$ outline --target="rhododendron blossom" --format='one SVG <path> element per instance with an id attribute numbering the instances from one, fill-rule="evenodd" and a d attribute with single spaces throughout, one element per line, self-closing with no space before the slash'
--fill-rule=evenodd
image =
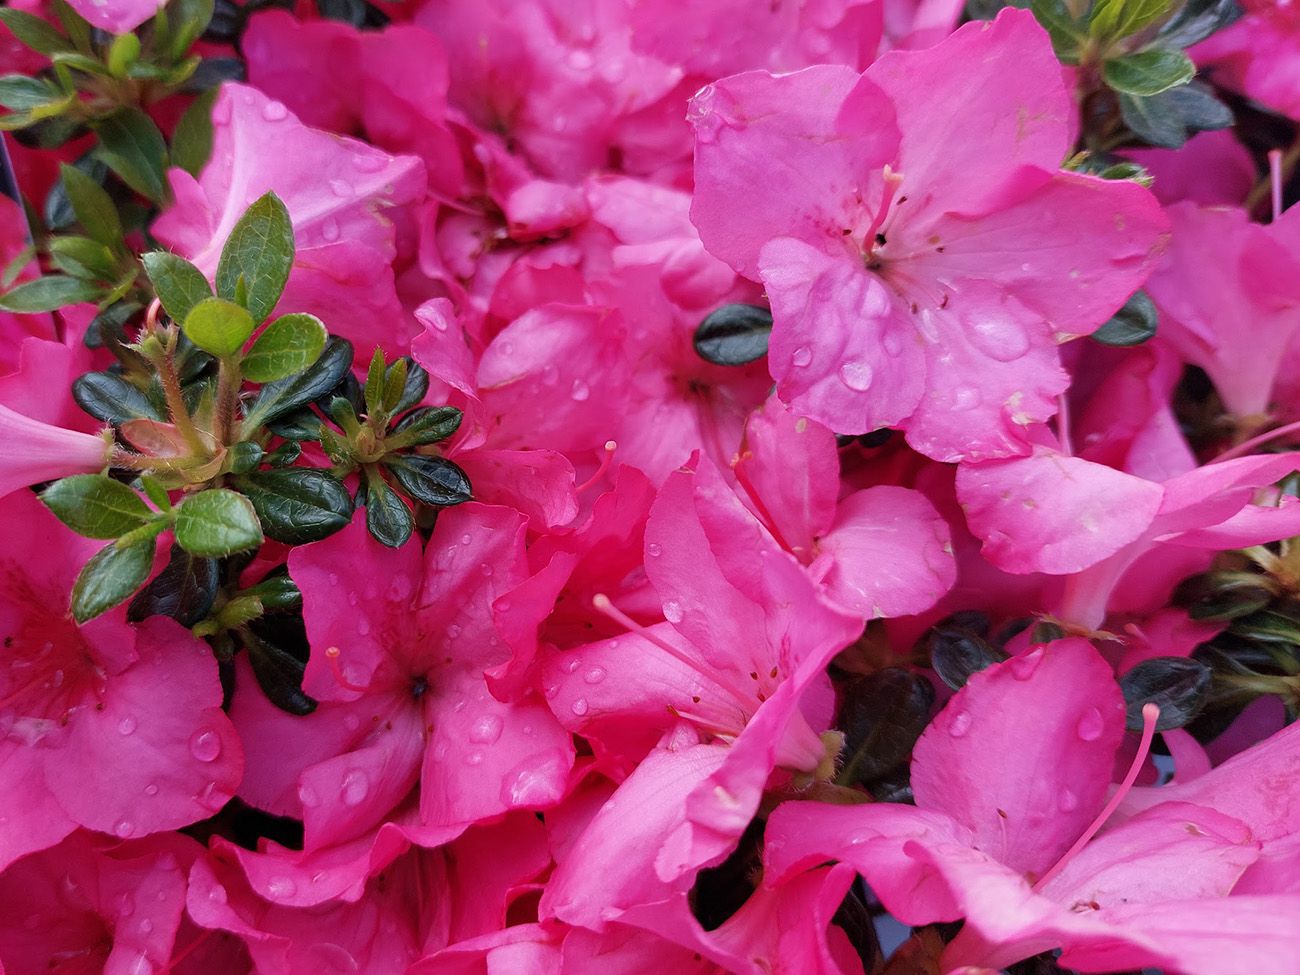
<path id="1" fill-rule="evenodd" d="M 0 6 L 0 788 L 0 974 L 12 975 L 1291 975 L 1300 970 L 1300 106 L 1300 19 L 1285 0 L 479 0 L 12 0 Z"/>

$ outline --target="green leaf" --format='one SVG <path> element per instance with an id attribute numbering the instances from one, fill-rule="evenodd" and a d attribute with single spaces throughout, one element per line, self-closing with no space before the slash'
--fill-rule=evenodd
<path id="1" fill-rule="evenodd" d="M 1197 80 L 1187 85 L 1147 97 L 1143 97 L 1121 94 L 1118 99 L 1122 117 L 1126 125 L 1139 137 L 1150 145 L 1168 148 L 1179 148 L 1186 142 L 1192 132 L 1221 129 L 1232 125 L 1234 120 L 1231 109 L 1215 97 L 1207 86 Z"/>
<path id="2" fill-rule="evenodd" d="M 408 362 L 407 358 L 400 358 L 385 370 L 383 388 L 382 407 L 385 412 L 390 414 L 404 397 L 407 379 Z"/>
<path id="3" fill-rule="evenodd" d="M 110 73 L 117 78 L 124 78 L 139 58 L 141 47 L 140 39 L 133 33 L 128 32 L 115 37 L 109 47 L 106 60 Z"/>
<path id="4" fill-rule="evenodd" d="M 1238 0 L 1189 0 L 1158 32 L 1157 37 L 1163 47 L 1171 49 L 1186 49 L 1234 22 L 1243 15 L 1243 9 Z"/>
<path id="5" fill-rule="evenodd" d="M 40 494 L 40 499 L 60 521 L 79 534 L 90 538 L 114 539 L 147 523 L 155 514 L 131 488 L 105 475 L 86 474 L 67 477 L 53 483 Z"/>
<path id="6" fill-rule="evenodd" d="M 262 638 L 249 628 L 245 628 L 241 633 L 255 678 L 269 702 L 281 710 L 299 716 L 310 714 L 317 708 L 317 702 L 302 691 L 301 686 L 306 664 L 287 652 Z"/>
<path id="7" fill-rule="evenodd" d="M 193 555 L 218 558 L 257 547 L 264 540 L 253 505 L 248 500 L 230 489 L 210 489 L 191 496 L 178 509 L 175 527 L 176 543 Z"/>
<path id="8" fill-rule="evenodd" d="M 376 348 L 370 362 L 364 387 L 364 398 L 367 415 L 378 415 L 383 409 L 385 378 L 385 360 L 381 349 Z"/>
<path id="9" fill-rule="evenodd" d="M 214 603 L 220 579 L 219 564 L 215 559 L 197 557 L 172 544 L 168 565 L 135 597 L 128 608 L 127 619 L 131 622 L 140 622 L 152 616 L 167 616 L 190 628 L 206 618 Z"/>
<path id="10" fill-rule="evenodd" d="M 65 32 L 78 50 L 88 54 L 92 52 L 91 33 L 90 25 L 82 18 L 63 0 L 51 0 L 50 6 L 63 27 Z"/>
<path id="11" fill-rule="evenodd" d="M 115 373 L 107 372 L 95 372 L 82 375 L 75 380 L 72 387 L 73 398 L 82 409 L 93 417 L 109 423 L 118 424 L 138 417 L 162 421 L 163 415 L 142 391 Z"/>
<path id="12" fill-rule="evenodd" d="M 8 8 L 0 8 L 0 20 L 21 43 L 38 52 L 47 56 L 71 48 L 71 41 L 44 20 L 26 12 Z"/>
<path id="13" fill-rule="evenodd" d="M 307 370 L 297 375 L 263 386 L 246 413 L 245 428 L 252 429 L 293 412 L 333 391 L 350 372 L 354 353 L 351 343 L 339 337 L 330 337 L 320 357 Z"/>
<path id="14" fill-rule="evenodd" d="M 255 326 L 253 319 L 245 309 L 235 303 L 218 298 L 207 298 L 193 306 L 185 318 L 182 326 L 184 333 L 197 347 L 218 357 L 230 356 L 239 351 L 252 333 Z"/>
<path id="15" fill-rule="evenodd" d="M 163 202 L 166 192 L 164 176 L 167 163 L 166 145 L 157 127 L 147 115 L 137 108 L 123 108 L 106 118 L 92 124 L 101 141 L 94 154 L 107 165 L 132 189 L 155 202 Z"/>
<path id="16" fill-rule="evenodd" d="M 142 255 L 141 260 L 157 295 L 168 315 L 176 322 L 184 323 L 196 305 L 213 297 L 211 288 L 206 278 L 199 269 L 187 260 L 169 252 L 157 251 Z"/>
<path id="17" fill-rule="evenodd" d="M 88 561 L 79 574 L 72 591 L 71 610 L 77 623 L 84 623 L 126 600 L 146 579 L 152 567 L 156 542 L 151 538 L 121 548 L 114 543 L 102 549 Z"/>
<path id="18" fill-rule="evenodd" d="M 1127 347 L 1138 345 L 1149 340 L 1157 333 L 1158 313 L 1153 301 L 1141 290 L 1133 294 L 1113 317 L 1092 334 L 1093 339 L 1104 345 Z"/>
<path id="19" fill-rule="evenodd" d="M 1048 33 L 1055 53 L 1062 62 L 1068 64 L 1077 64 L 1080 52 L 1087 38 L 1084 28 L 1070 11 L 1063 0 L 1032 0 L 1029 6 L 1037 21 Z"/>
<path id="20" fill-rule="evenodd" d="M 443 458 L 412 454 L 389 454 L 383 458 L 383 463 L 403 493 L 420 502 L 436 506 L 451 506 L 472 500 L 472 490 L 468 477 L 456 464 Z"/>
<path id="21" fill-rule="evenodd" d="M 102 294 L 103 288 L 72 277 L 49 275 L 24 283 L 0 296 L 0 309 L 21 313 L 33 313 L 53 311 L 66 306 L 96 300 Z"/>
<path id="22" fill-rule="evenodd" d="M 297 468 L 253 472 L 236 479 L 234 485 L 252 502 L 266 535 L 275 540 L 290 544 L 304 544 L 322 539 L 347 526 L 350 522 L 353 509 L 352 499 L 345 485 L 327 471 L 309 468 Z"/>
<path id="23" fill-rule="evenodd" d="M 417 405 L 425 396 L 429 387 L 429 374 L 409 356 L 404 356 L 389 367 L 385 385 L 385 407 L 390 415 L 395 415 Z M 390 395 L 395 382 L 394 376 L 398 374 L 400 366 L 401 385 L 399 393 L 395 398 Z"/>
<path id="24" fill-rule="evenodd" d="M 87 237 L 75 236 L 54 237 L 47 245 L 51 261 L 57 269 L 68 275 L 86 280 L 104 282 L 112 281 L 119 273 L 119 262 L 104 245 Z"/>
<path id="25" fill-rule="evenodd" d="M 367 527 L 371 535 L 384 546 L 398 548 L 409 539 L 414 529 L 414 520 L 411 510 L 377 473 L 366 478 L 366 505 Z"/>
<path id="26" fill-rule="evenodd" d="M 60 166 L 61 183 L 77 221 L 90 237 L 114 251 L 123 249 L 123 230 L 117 208 L 100 183 L 77 167 L 64 164 Z"/>
<path id="27" fill-rule="evenodd" d="M 197 178 L 211 155 L 213 138 L 211 114 L 219 89 L 213 88 L 195 98 L 179 119 L 172 135 L 171 150 L 171 163 Z"/>
<path id="28" fill-rule="evenodd" d="M 772 313 L 762 307 L 746 304 L 728 304 L 717 309 L 705 317 L 696 330 L 693 341 L 696 353 L 704 360 L 717 365 L 736 366 L 752 362 L 766 355 L 772 326 Z"/>
<path id="29" fill-rule="evenodd" d="M 71 52 L 60 52 L 52 57 L 52 62 L 56 65 L 89 74 L 107 77 L 109 73 L 107 65 L 96 59 L 81 53 Z"/>
<path id="30" fill-rule="evenodd" d="M 1182 657 L 1156 657 L 1143 660 L 1120 677 L 1119 682 L 1126 704 L 1126 725 L 1130 731 L 1140 731 L 1144 724 L 1142 709 L 1147 702 L 1156 704 L 1160 711 L 1156 726 L 1156 731 L 1165 731 L 1184 726 L 1199 714 L 1208 696 L 1213 676 L 1210 667 L 1201 661 Z"/>
<path id="31" fill-rule="evenodd" d="M 243 376 L 252 382 L 265 383 L 285 378 L 303 371 L 319 358 L 328 336 L 324 324 L 314 316 L 302 313 L 293 313 L 276 318 L 257 338 L 242 361 Z"/>
<path id="32" fill-rule="evenodd" d="M 248 310 L 255 324 L 259 324 L 270 315 L 281 295 L 292 265 L 295 249 L 292 224 L 287 210 L 281 200 L 271 191 L 251 204 L 236 224 L 223 248 L 216 275 L 216 293 L 227 300 L 236 300 Z M 247 291 L 242 301 L 238 293 L 241 278 Z"/>
<path id="33" fill-rule="evenodd" d="M 0 77 L 0 106 L 16 111 L 25 111 L 52 103 L 65 100 L 66 94 L 59 89 L 40 79 L 15 74 Z"/>
<path id="34" fill-rule="evenodd" d="M 213 16 L 214 10 L 214 0 L 175 0 L 166 7 L 172 19 L 172 34 L 169 45 L 169 52 L 174 60 L 183 56 L 206 29 Z"/>
<path id="35" fill-rule="evenodd" d="M 444 407 L 424 407 L 411 411 L 395 426 L 392 437 L 387 442 L 395 446 L 405 447 L 425 445 L 438 442 L 446 439 L 456 432 L 462 422 L 463 414 L 458 408 Z"/>
<path id="36" fill-rule="evenodd" d="M 1173 5 L 1173 0 L 1098 0 L 1089 21 L 1089 31 L 1092 36 L 1103 40 L 1127 37 L 1140 31 L 1163 17 Z"/>
<path id="37" fill-rule="evenodd" d="M 1196 68 L 1190 58 L 1182 51 L 1148 50 L 1104 62 L 1102 66 L 1102 77 L 1106 84 L 1118 92 L 1140 96 L 1151 96 L 1188 83 L 1195 76 Z"/>
<path id="38" fill-rule="evenodd" d="M 889 667 L 855 679 L 846 685 L 836 724 L 845 733 L 844 752 L 846 759 L 837 780 L 842 785 L 870 783 L 906 762 L 918 738 L 927 725 L 934 698 L 933 688 L 925 679 L 900 667 Z"/>

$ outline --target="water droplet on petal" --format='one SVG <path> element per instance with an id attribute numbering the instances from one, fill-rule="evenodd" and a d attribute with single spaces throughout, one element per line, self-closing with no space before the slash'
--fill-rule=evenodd
<path id="1" fill-rule="evenodd" d="M 590 52 L 583 50 L 574 50 L 568 56 L 567 61 L 570 67 L 578 71 L 583 71 L 588 70 L 594 66 L 595 60 Z"/>
<path id="2" fill-rule="evenodd" d="M 335 242 L 340 238 L 341 232 L 338 222 L 332 218 L 328 218 L 322 223 L 321 230 L 322 235 L 326 242 Z"/>
<path id="3" fill-rule="evenodd" d="M 802 368 L 808 366 L 812 360 L 812 350 L 807 346 L 800 346 L 794 352 L 792 356 L 792 362 L 794 366 Z"/>
<path id="4" fill-rule="evenodd" d="M 670 600 L 663 603 L 663 612 L 666 620 L 671 623 L 680 623 L 684 617 L 682 608 L 678 602 Z"/>
<path id="5" fill-rule="evenodd" d="M 357 619 L 357 631 L 360 636 L 364 637 L 369 635 L 371 631 L 371 624 L 364 616 Z"/>
<path id="6" fill-rule="evenodd" d="M 121 838 L 129 838 L 135 833 L 135 825 L 130 821 L 125 819 L 118 822 L 114 827 L 114 834 Z"/>
<path id="7" fill-rule="evenodd" d="M 573 714 L 580 717 L 584 715 L 588 712 L 588 704 L 586 700 L 582 698 L 578 698 L 571 703 L 571 710 Z"/>
<path id="8" fill-rule="evenodd" d="M 261 111 L 264 119 L 269 122 L 274 122 L 282 120 L 286 118 L 288 113 L 285 105 L 278 101 L 273 100 L 266 103 Z"/>
<path id="9" fill-rule="evenodd" d="M 220 97 L 216 101 L 213 107 L 212 114 L 212 121 L 214 125 L 225 125 L 230 122 L 232 115 L 232 106 L 228 97 Z"/>
<path id="10" fill-rule="evenodd" d="M 1018 656 L 1013 658 L 1009 665 L 1013 675 L 1017 680 L 1025 681 L 1031 678 L 1044 658 L 1044 653 L 1041 649 L 1032 653 Z"/>
<path id="11" fill-rule="evenodd" d="M 970 729 L 972 722 L 972 718 L 969 712 L 965 711 L 960 711 L 953 716 L 949 726 L 949 734 L 955 738 L 959 738 L 965 735 Z"/>
<path id="12" fill-rule="evenodd" d="M 1079 719 L 1076 730 L 1079 738 L 1084 741 L 1094 741 L 1100 737 L 1104 729 L 1104 722 L 1100 711 L 1095 707 L 1090 707 Z"/>
<path id="13" fill-rule="evenodd" d="M 953 393 L 953 410 L 964 411 L 973 409 L 981 403 L 982 398 L 980 393 L 976 388 L 963 386 L 955 389 Z"/>
<path id="14" fill-rule="evenodd" d="M 343 780 L 341 794 L 344 804 L 350 806 L 357 806 L 365 800 L 369 791 L 369 784 L 366 774 L 360 770 L 353 769 L 346 774 Z"/>
<path id="15" fill-rule="evenodd" d="M 493 575 L 493 568 L 490 564 L 485 562 L 480 565 L 480 573 L 486 577 Z"/>
<path id="16" fill-rule="evenodd" d="M 461 536 L 461 545 L 470 545 L 472 541 L 472 536 L 467 533 Z"/>
<path id="17" fill-rule="evenodd" d="M 119 722 L 117 730 L 122 736 L 130 736 L 136 729 L 138 724 L 135 718 L 129 716 L 124 718 Z"/>
<path id="18" fill-rule="evenodd" d="M 336 179 L 329 182 L 330 188 L 334 195 L 341 198 L 346 198 L 352 195 L 354 191 L 353 185 L 344 180 Z"/>
<path id="19" fill-rule="evenodd" d="M 219 904 L 225 904 L 229 898 L 226 890 L 221 884 L 216 884 L 208 891 L 208 897 L 210 901 Z"/>
<path id="20" fill-rule="evenodd" d="M 1058 807 L 1061 812 L 1071 812 L 1077 808 L 1079 804 L 1078 796 L 1068 788 L 1063 788 L 1058 796 Z"/>
<path id="21" fill-rule="evenodd" d="M 482 751 L 476 750 L 467 754 L 465 758 L 466 764 L 473 766 L 481 764 L 484 759 L 484 755 Z"/>
<path id="22" fill-rule="evenodd" d="M 863 392 L 870 388 L 873 377 L 873 371 L 869 365 L 863 362 L 846 362 L 839 368 L 839 376 L 843 384 L 849 389 L 854 391 Z"/>
<path id="23" fill-rule="evenodd" d="M 190 740 L 190 752 L 198 760 L 204 762 L 211 762 L 216 760 L 221 752 L 221 744 L 219 736 L 213 731 L 202 731 L 196 733 Z"/>
<path id="24" fill-rule="evenodd" d="M 995 361 L 1010 362 L 1022 357 L 1029 349 L 1029 338 L 1023 327 L 1011 319 L 985 318 L 972 323 L 968 332 L 972 344 Z"/>
<path id="25" fill-rule="evenodd" d="M 579 379 L 575 379 L 572 385 L 570 394 L 572 399 L 579 402 L 587 400 L 590 394 L 590 389 L 587 383 Z"/>
<path id="26" fill-rule="evenodd" d="M 459 637 L 462 632 L 462 626 L 453 623 L 448 626 L 446 632 L 447 636 L 450 640 L 454 640 Z"/>
<path id="27" fill-rule="evenodd" d="M 118 914 L 125 917 L 131 915 L 135 910 L 135 902 L 131 892 L 124 892 L 115 898 L 115 909 Z"/>
<path id="28" fill-rule="evenodd" d="M 266 889 L 267 896 L 274 899 L 280 899 L 292 897 L 297 891 L 297 884 L 292 878 L 285 876 L 277 876 L 272 878 L 267 882 Z"/>
<path id="29" fill-rule="evenodd" d="M 147 935 L 151 934 L 154 928 L 154 924 L 150 919 L 145 919 L 140 922 L 139 929 L 143 935 Z"/>
<path id="30" fill-rule="evenodd" d="M 604 679 L 606 672 L 602 667 L 595 667 L 584 674 L 584 680 L 587 684 L 592 685 L 598 684 Z"/>
<path id="31" fill-rule="evenodd" d="M 647 545 L 647 554 L 652 557 L 656 558 L 662 555 L 662 547 L 657 543 L 651 543 Z"/>
<path id="32" fill-rule="evenodd" d="M 903 344 L 899 336 L 890 332 L 883 337 L 882 344 L 884 349 L 890 356 L 897 356 L 902 352 Z"/>
<path id="33" fill-rule="evenodd" d="M 319 805 L 321 800 L 319 794 L 311 786 L 305 785 L 301 785 L 298 791 L 299 798 L 305 808 L 313 808 Z"/>
<path id="34" fill-rule="evenodd" d="M 355 169 L 360 172 L 369 173 L 376 173 L 382 171 L 386 165 L 386 161 L 384 157 L 376 153 L 359 153 L 353 157 L 353 164 Z"/>
<path id="35" fill-rule="evenodd" d="M 143 791 L 145 795 L 151 797 L 156 796 L 159 792 L 159 786 L 155 783 L 149 783 Z"/>
<path id="36" fill-rule="evenodd" d="M 503 728 L 503 723 L 501 718 L 495 715 L 483 715 L 475 721 L 470 730 L 469 737 L 471 741 L 482 744 L 490 744 L 495 742 L 500 738 Z"/>

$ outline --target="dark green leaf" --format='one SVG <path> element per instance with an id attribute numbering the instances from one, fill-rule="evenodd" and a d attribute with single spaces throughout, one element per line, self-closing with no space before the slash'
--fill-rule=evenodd
<path id="1" fill-rule="evenodd" d="M 312 713 L 317 708 L 317 702 L 302 691 L 301 686 L 305 668 L 304 662 L 245 628 L 241 633 L 255 678 L 269 701 L 278 708 L 288 713 L 300 716 Z"/>
<path id="2" fill-rule="evenodd" d="M 109 282 L 119 273 L 118 260 L 104 245 L 88 237 L 71 235 L 52 238 L 47 246 L 51 262 L 57 269 L 70 276 L 94 282 Z"/>
<path id="3" fill-rule="evenodd" d="M 400 391 L 395 399 L 389 399 L 386 392 L 386 408 L 390 415 L 395 415 L 413 407 L 422 401 L 428 390 L 429 378 L 428 372 L 408 356 L 389 366 L 386 389 L 390 388 L 399 365 L 403 366 L 403 380 Z"/>
<path id="4" fill-rule="evenodd" d="M 141 44 L 138 36 L 133 33 L 128 32 L 115 37 L 109 46 L 106 62 L 111 74 L 118 78 L 125 78 L 129 70 L 139 59 Z"/>
<path id="5" fill-rule="evenodd" d="M 216 292 L 222 298 L 243 304 L 253 318 L 254 324 L 259 324 L 270 315 L 279 299 L 289 275 L 295 252 L 292 222 L 282 201 L 272 192 L 268 192 L 249 207 L 237 222 L 223 248 L 216 275 Z M 247 291 L 243 301 L 239 301 L 240 280 Z"/>
<path id="6" fill-rule="evenodd" d="M 459 427 L 463 418 L 463 412 L 453 407 L 443 406 L 441 407 L 423 407 L 413 410 L 401 419 L 394 429 L 394 434 L 398 435 L 398 442 L 403 446 L 416 446 L 430 444 L 444 440 L 453 435 Z"/>
<path id="7" fill-rule="evenodd" d="M 867 784 L 904 763 L 928 721 L 935 694 L 929 682 L 900 667 L 889 667 L 856 679 L 845 687 L 837 724 L 845 736 L 845 765 L 836 780 L 841 784 Z"/>
<path id="8" fill-rule="evenodd" d="M 1225 621 L 1244 617 L 1264 608 L 1274 600 L 1274 594 L 1266 584 L 1268 577 L 1248 572 L 1216 571 L 1196 575 L 1183 580 L 1175 590 L 1172 598 L 1174 603 L 1187 608 L 1189 615 L 1194 619 L 1212 621 Z"/>
<path id="9" fill-rule="evenodd" d="M 89 236 L 114 251 L 123 248 L 123 230 L 117 208 L 101 184 L 102 176 L 97 180 L 79 167 L 64 164 L 60 166 L 61 184 L 76 218 Z"/>
<path id="10" fill-rule="evenodd" d="M 701 323 L 694 334 L 694 347 L 700 357 L 711 363 L 727 366 L 743 365 L 763 357 L 767 352 L 772 323 L 771 313 L 766 309 L 748 304 L 729 304 L 721 307 L 710 314 Z"/>
<path id="11" fill-rule="evenodd" d="M 364 391 L 365 412 L 369 415 L 377 415 L 383 410 L 385 368 L 385 362 L 382 351 L 376 347 L 368 368 Z"/>
<path id="12" fill-rule="evenodd" d="M 126 600 L 145 580 L 152 567 L 155 542 L 152 538 L 132 545 L 121 547 L 111 543 L 91 558 L 81 570 L 72 591 L 71 612 L 78 623 L 84 623 Z"/>
<path id="13" fill-rule="evenodd" d="M 218 357 L 230 356 L 239 351 L 252 333 L 255 326 L 253 319 L 245 309 L 235 303 L 219 298 L 208 298 L 193 306 L 185 318 L 182 326 L 185 334 L 197 347 Z"/>
<path id="14" fill-rule="evenodd" d="M 225 489 L 209 489 L 193 495 L 179 507 L 175 527 L 175 541 L 192 554 L 207 557 L 222 557 L 259 546 L 263 539 L 256 513 L 252 504 L 245 498 L 233 491 Z"/>
<path id="15" fill-rule="evenodd" d="M 74 381 L 72 389 L 74 399 L 83 410 L 94 417 L 109 423 L 118 424 L 131 419 L 140 418 L 163 420 L 163 415 L 150 401 L 142 391 L 118 375 L 110 372 L 97 372 L 83 375 Z"/>
<path id="16" fill-rule="evenodd" d="M 206 278 L 198 268 L 188 261 L 172 253 L 158 251 L 142 254 L 141 260 L 157 295 L 168 315 L 177 323 L 184 323 L 195 306 L 205 300 L 213 297 L 212 290 Z"/>
<path id="17" fill-rule="evenodd" d="M 1103 62 L 1101 74 L 1106 84 L 1118 92 L 1138 96 L 1151 96 L 1188 83 L 1195 75 L 1195 65 L 1183 51 L 1147 50 Z"/>
<path id="18" fill-rule="evenodd" d="M 263 605 L 267 612 L 294 610 L 300 610 L 302 605 L 302 595 L 296 584 L 286 573 L 285 575 L 272 575 L 253 586 L 243 591 L 243 595 L 256 597 Z"/>
<path id="19" fill-rule="evenodd" d="M 400 489 L 410 497 L 423 503 L 438 506 L 451 506 L 472 500 L 472 491 L 468 477 L 456 464 L 444 458 L 410 454 L 390 454 L 384 457 L 383 462 Z"/>
<path id="20" fill-rule="evenodd" d="M 1130 297 L 1116 314 L 1091 335 L 1093 339 L 1105 345 L 1126 347 L 1138 345 L 1149 340 L 1157 333 L 1158 313 L 1153 301 L 1142 291 L 1137 291 Z"/>
<path id="21" fill-rule="evenodd" d="M 353 504 L 345 484 L 324 470 L 305 468 L 293 468 L 252 472 L 237 479 L 234 484 L 253 504 L 265 533 L 270 538 L 289 544 L 303 544 L 322 539 L 347 526 L 351 519 Z"/>
<path id="22" fill-rule="evenodd" d="M 203 59 L 194 66 L 181 90 L 184 94 L 199 94 L 217 89 L 226 82 L 241 82 L 245 80 L 247 72 L 244 62 L 238 58 L 210 57 Z"/>
<path id="23" fill-rule="evenodd" d="M 1187 0 L 1178 13 L 1163 26 L 1157 36 L 1163 47 L 1174 49 L 1186 49 L 1232 23 L 1244 13 L 1237 0 Z"/>
<path id="24" fill-rule="evenodd" d="M 316 5 L 321 17 L 350 24 L 355 27 L 361 27 L 366 24 L 367 14 L 367 5 L 364 0 L 316 0 Z"/>
<path id="25" fill-rule="evenodd" d="M 290 441 L 313 441 L 319 439 L 321 426 L 323 422 L 320 417 L 309 408 L 304 408 L 269 422 L 266 426 L 273 433 Z"/>
<path id="26" fill-rule="evenodd" d="M 1031 0 L 1029 6 L 1039 24 L 1048 32 L 1055 54 L 1063 63 L 1074 64 L 1078 62 L 1080 52 L 1087 37 L 1086 31 L 1070 11 L 1063 0 Z"/>
<path id="27" fill-rule="evenodd" d="M 264 449 L 258 444 L 251 441 L 242 441 L 231 446 L 228 451 L 228 463 L 230 473 L 238 475 L 247 473 L 256 469 L 262 461 L 264 456 Z"/>
<path id="28" fill-rule="evenodd" d="M 365 486 L 367 527 L 371 535 L 384 546 L 398 548 L 409 539 L 414 529 L 414 520 L 411 511 L 396 493 L 377 474 L 366 478 Z"/>
<path id="29" fill-rule="evenodd" d="M 935 626 L 927 636 L 926 643 L 931 667 L 944 683 L 955 690 L 963 687 L 972 675 L 1006 659 L 1006 654 L 986 640 L 987 620 L 983 620 L 983 630 L 973 627 L 959 617 L 964 614 L 958 614 L 958 618 L 950 618 Z"/>
<path id="30" fill-rule="evenodd" d="M 213 135 L 213 128 L 211 118 L 212 108 L 219 91 L 216 87 L 195 98 L 178 121 L 172 136 L 171 151 L 173 164 L 197 178 L 211 155 Z"/>
<path id="31" fill-rule="evenodd" d="M 284 416 L 330 393 L 349 373 L 353 359 L 353 347 L 347 340 L 331 336 L 320 356 L 312 366 L 300 374 L 263 386 L 246 413 L 246 423 L 251 429 L 279 417 Z"/>
<path id="32" fill-rule="evenodd" d="M 400 358 L 386 369 L 383 384 L 383 399 L 382 406 L 385 412 L 391 414 L 393 410 L 402 397 L 406 383 L 408 364 L 407 358 Z"/>
<path id="33" fill-rule="evenodd" d="M 94 154 L 105 163 L 132 189 L 155 202 L 162 202 L 166 193 L 164 175 L 167 163 L 166 145 L 157 127 L 149 117 L 137 108 L 122 108 L 109 117 L 95 122 L 93 126 L 101 141 Z"/>
<path id="34" fill-rule="evenodd" d="M 173 0 L 167 8 L 171 24 L 172 32 L 168 49 L 173 59 L 181 58 L 206 29 L 213 16 L 214 8 L 214 0 Z"/>
<path id="35" fill-rule="evenodd" d="M 1231 624 L 1229 632 L 1235 636 L 1261 643 L 1300 646 L 1300 620 L 1286 614 L 1275 611 L 1258 611 L 1250 615 L 1235 619 Z"/>
<path id="36" fill-rule="evenodd" d="M 53 483 L 40 494 L 41 500 L 63 523 L 80 535 L 98 539 L 115 539 L 149 522 L 154 514 L 133 489 L 105 475 L 86 474 L 67 477 Z"/>
<path id="37" fill-rule="evenodd" d="M 104 288 L 79 279 L 65 276 L 48 275 L 22 284 L 0 296 L 0 309 L 21 313 L 33 313 L 53 311 L 69 305 L 97 300 L 103 292 Z"/>
<path id="38" fill-rule="evenodd" d="M 1119 683 L 1125 699 L 1127 726 L 1131 731 L 1143 728 L 1142 707 L 1148 703 L 1154 703 L 1161 709 L 1155 730 L 1162 731 L 1183 727 L 1200 712 L 1210 688 L 1212 675 L 1210 668 L 1200 661 L 1183 657 L 1161 657 L 1144 660 L 1120 677 Z"/>
<path id="39" fill-rule="evenodd" d="M 1181 147 L 1192 132 L 1221 129 L 1234 124 L 1231 110 L 1214 96 L 1208 88 L 1199 82 L 1193 83 L 1146 98 L 1120 94 L 1119 103 L 1124 122 L 1134 133 L 1150 145 L 1171 148 Z"/>
<path id="40" fill-rule="evenodd" d="M 91 30 L 89 24 L 81 17 L 63 0 L 51 0 L 50 7 L 57 17 L 65 32 L 78 50 L 88 53 L 92 52 L 91 39 Z"/>
<path id="41" fill-rule="evenodd" d="M 44 20 L 29 13 L 11 8 L 0 8 L 0 20 L 19 41 L 31 49 L 48 56 L 72 47 L 71 41 Z"/>
<path id="42" fill-rule="evenodd" d="M 26 111 L 66 99 L 65 93 L 47 82 L 24 75 L 16 74 L 0 76 L 0 105 L 14 111 Z"/>
<path id="43" fill-rule="evenodd" d="M 216 559 L 196 557 L 173 543 L 168 564 L 132 601 L 128 608 L 127 619 L 131 622 L 140 622 L 152 616 L 167 616 L 187 627 L 193 626 L 207 617 L 214 603 L 220 579 L 219 564 Z"/>
<path id="44" fill-rule="evenodd" d="M 282 443 L 274 450 L 267 454 L 264 459 L 265 463 L 277 468 L 290 466 L 298 460 L 302 453 L 302 447 L 300 441 L 293 439 L 289 439 Z"/>
<path id="45" fill-rule="evenodd" d="M 266 383 L 295 375 L 306 369 L 319 358 L 328 336 L 324 324 L 312 314 L 292 313 L 280 317 L 270 323 L 258 337 L 243 359 L 242 370 L 245 378 L 253 382 Z"/>

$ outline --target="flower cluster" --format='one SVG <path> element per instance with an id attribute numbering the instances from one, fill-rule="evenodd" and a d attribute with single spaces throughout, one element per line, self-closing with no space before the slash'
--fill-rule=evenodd
<path id="1" fill-rule="evenodd" d="M 13 0 L 0 11 L 0 160 L 0 782 L 0 972 L 183 975 L 722 973 L 888 975 L 1166 971 L 1183 975 L 1289 975 L 1300 962 L 1300 430 L 1300 98 L 1300 17 L 1267 0 L 933 0 L 405 0 Z"/>

